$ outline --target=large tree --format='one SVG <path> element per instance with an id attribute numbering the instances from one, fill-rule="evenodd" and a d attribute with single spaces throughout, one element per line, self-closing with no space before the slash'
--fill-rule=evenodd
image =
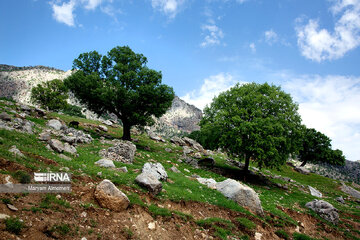
<path id="1" fill-rule="evenodd" d="M 302 162 L 301 166 L 305 166 L 307 162 L 324 162 L 337 165 L 343 165 L 345 162 L 345 158 L 341 150 L 332 150 L 331 145 L 331 139 L 324 134 L 312 128 L 305 128 L 303 134 L 303 139 L 302 148 L 299 152 L 299 158 Z"/>
<path id="2" fill-rule="evenodd" d="M 220 146 L 221 146 L 234 156 L 240 159 L 245 159 L 245 165 L 244 170 L 248 171 L 250 160 L 256 161 L 259 167 L 277 167 L 285 163 L 291 153 L 296 152 L 300 144 L 299 139 L 301 132 L 301 118 L 297 111 L 299 107 L 292 100 L 291 96 L 282 91 L 279 87 L 265 83 L 265 84 L 250 83 L 242 85 L 238 84 L 229 90 L 220 94 L 218 97 L 214 98 L 210 106 L 204 109 L 204 117 L 201 123 L 201 128 L 211 125 L 221 130 L 221 135 L 219 141 Z"/>
<path id="3" fill-rule="evenodd" d="M 162 76 L 161 72 L 146 67 L 147 59 L 144 55 L 135 53 L 127 46 L 120 47 L 118 46 L 109 51 L 106 55 L 102 56 L 98 52 L 94 51 L 80 54 L 78 58 L 74 60 L 73 67 L 76 71 L 64 81 L 66 85 L 83 104 L 99 115 L 106 113 L 113 113 L 122 121 L 123 127 L 123 140 L 131 140 L 130 131 L 131 127 L 136 125 L 141 126 L 153 124 L 152 116 L 159 117 L 164 114 L 171 105 L 174 95 L 173 89 L 167 85 L 161 84 Z"/>
<path id="4" fill-rule="evenodd" d="M 64 84 L 62 80 L 56 79 L 50 81 L 41 83 L 31 89 L 31 101 L 36 104 L 40 105 L 44 109 L 56 111 L 64 109 L 67 107 L 68 91 Z"/>

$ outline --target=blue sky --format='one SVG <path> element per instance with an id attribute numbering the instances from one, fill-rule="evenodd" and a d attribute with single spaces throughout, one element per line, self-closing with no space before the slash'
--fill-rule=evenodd
<path id="1" fill-rule="evenodd" d="M 19 66 L 44 65 L 66 70 L 71 69 L 73 60 L 81 53 L 96 50 L 103 54 L 116 46 L 128 45 L 136 52 L 144 54 L 148 59 L 148 66 L 163 72 L 163 82 L 173 87 L 177 95 L 202 109 L 218 93 L 229 88 L 238 82 L 267 82 L 282 86 L 285 91 L 291 94 L 299 104 L 303 122 L 309 127 L 313 127 L 329 136 L 333 141 L 333 147 L 343 150 L 349 160 L 360 160 L 360 0 L 181 0 L 0 0 L 0 63 Z"/>

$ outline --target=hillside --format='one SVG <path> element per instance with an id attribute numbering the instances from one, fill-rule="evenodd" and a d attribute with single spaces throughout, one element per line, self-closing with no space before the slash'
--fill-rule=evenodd
<path id="1" fill-rule="evenodd" d="M 0 65 L 0 97 L 8 97 L 22 103 L 31 105 L 30 98 L 31 89 L 38 84 L 55 79 L 59 79 L 63 80 L 71 74 L 71 70 L 64 72 L 64 71 L 48 67 L 41 66 L 29 67 L 18 67 L 6 65 Z M 155 120 L 156 124 L 150 130 L 160 135 L 168 137 L 185 133 L 189 133 L 200 128 L 198 125 L 202 117 L 202 112 L 194 106 L 185 102 L 176 96 L 170 109 L 160 118 Z M 90 119 L 98 119 L 96 115 L 93 112 L 83 109 L 85 116 Z M 74 97 L 70 97 L 70 103 L 82 107 Z"/>
<path id="2" fill-rule="evenodd" d="M 360 239 L 360 200 L 357 194 L 360 186 L 349 182 L 344 183 L 311 173 L 307 175 L 295 171 L 291 166 L 287 165 L 278 170 L 252 168 L 252 174 L 244 176 L 239 167 L 235 167 L 233 161 L 228 160 L 226 154 L 203 150 L 201 146 L 187 138 L 174 138 L 170 141 L 154 141 L 147 136 L 134 131 L 132 135 L 133 139 L 132 143 L 119 141 L 122 131 L 120 125 L 102 126 L 101 122 L 48 112 L 5 100 L 0 100 L 0 179 L 3 184 L 0 189 L 11 189 L 18 183 L 35 184 L 33 172 L 66 172 L 72 174 L 71 193 L 0 193 L 0 239 L 177 239 Z M 323 211 L 311 210 L 306 206 L 315 199 L 323 200 L 332 205 L 322 203 Z M 148 180 L 153 180 L 153 184 L 146 184 L 138 179 L 148 174 Z M 231 194 L 231 185 L 240 186 L 235 195 Z M 75 129 L 69 126 L 71 121 L 79 121 L 79 126 Z M 110 161 L 98 161 L 106 157 Z M 224 188 L 225 182 L 231 184 Z"/>

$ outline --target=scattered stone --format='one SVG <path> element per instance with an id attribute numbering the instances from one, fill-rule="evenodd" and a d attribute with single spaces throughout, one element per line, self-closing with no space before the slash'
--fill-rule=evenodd
<path id="1" fill-rule="evenodd" d="M 11 204 L 7 204 L 7 206 L 10 210 L 14 211 L 18 211 L 18 210 L 15 206 Z"/>
<path id="2" fill-rule="evenodd" d="M 194 154 L 194 157 L 197 159 L 201 159 L 202 157 L 200 153 L 198 152 Z"/>
<path id="3" fill-rule="evenodd" d="M 19 116 L 24 119 L 25 117 L 26 119 L 27 114 L 23 112 L 24 113 L 20 113 Z"/>
<path id="4" fill-rule="evenodd" d="M 208 158 L 204 158 L 198 161 L 198 165 L 205 166 L 210 166 L 210 167 L 215 165 L 215 162 L 213 158 L 207 157 Z"/>
<path id="5" fill-rule="evenodd" d="M 67 142 L 71 144 L 76 143 L 89 143 L 93 140 L 90 134 L 85 134 L 83 131 L 74 129 L 75 128 L 66 128 L 63 132 L 61 136 L 62 136 L 62 140 Z"/>
<path id="6" fill-rule="evenodd" d="M 14 144 L 9 150 L 9 152 L 14 153 L 16 157 L 25 157 L 25 155 L 18 149 L 17 148 Z"/>
<path id="7" fill-rule="evenodd" d="M 121 172 L 127 173 L 128 171 L 126 166 L 124 167 L 117 168 L 118 171 Z"/>
<path id="8" fill-rule="evenodd" d="M 99 125 L 98 128 L 99 129 L 102 131 L 107 132 L 108 130 L 108 128 L 107 127 L 103 125 Z"/>
<path id="9" fill-rule="evenodd" d="M 102 172 L 98 172 L 97 175 L 97 176 L 101 177 L 99 176 L 102 176 Z"/>
<path id="10" fill-rule="evenodd" d="M 0 113 L 0 119 L 6 121 L 11 121 L 11 116 L 5 112 L 1 112 L 3 113 Z"/>
<path id="11" fill-rule="evenodd" d="M 110 120 L 106 120 L 102 122 L 104 124 L 108 126 L 112 126 L 113 124 Z"/>
<path id="12" fill-rule="evenodd" d="M 185 140 L 184 142 L 181 138 L 174 136 L 176 137 L 171 138 L 170 141 L 171 142 L 177 145 L 182 146 L 186 146 Z"/>
<path id="13" fill-rule="evenodd" d="M 125 163 L 132 163 L 134 159 L 134 156 L 136 151 L 136 147 L 132 142 L 128 141 L 119 141 L 112 147 L 107 148 L 109 149 L 104 149 L 100 151 L 100 155 L 114 161 L 119 161 Z"/>
<path id="14" fill-rule="evenodd" d="M 184 168 L 184 171 L 190 173 L 190 171 L 189 170 Z"/>
<path id="15" fill-rule="evenodd" d="M 303 167 L 295 167 L 294 170 L 300 173 L 305 175 L 309 175 L 310 173 L 311 172 L 307 169 Z"/>
<path id="16" fill-rule="evenodd" d="M 310 190 L 310 194 L 313 196 L 320 198 L 322 198 L 322 193 L 314 188 L 310 186 L 308 186 L 309 190 Z"/>
<path id="17" fill-rule="evenodd" d="M 59 157 L 67 161 L 71 161 L 73 159 L 63 154 L 60 154 Z"/>
<path id="18" fill-rule="evenodd" d="M 342 191 L 346 193 L 355 198 L 356 198 L 360 199 L 360 192 L 356 190 L 351 187 L 346 185 L 342 182 L 342 186 L 340 187 Z"/>
<path id="19" fill-rule="evenodd" d="M 121 191 L 110 181 L 106 179 L 105 179 L 98 185 L 97 186 L 94 195 L 97 200 L 102 207 L 107 208 L 114 211 L 120 211 L 125 210 L 128 206 L 130 202 L 127 196 Z"/>
<path id="20" fill-rule="evenodd" d="M 168 176 L 164 168 L 161 163 L 145 163 L 142 169 L 142 173 L 148 173 L 152 174 L 159 180 L 165 180 L 169 177 Z"/>
<path id="21" fill-rule="evenodd" d="M 335 208 L 329 203 L 325 201 L 321 200 L 316 200 L 316 199 L 312 201 L 305 204 L 306 207 L 311 209 L 317 213 L 319 214 L 319 216 L 332 223 L 336 225 L 339 221 L 339 219 L 338 210 Z"/>
<path id="22" fill-rule="evenodd" d="M 236 202 L 241 206 L 246 207 L 253 211 L 257 214 L 261 216 L 264 216 L 264 214 L 258 194 L 251 188 L 247 186 L 242 184 L 239 182 L 232 179 L 228 179 L 223 181 L 216 184 L 216 189 L 221 192 L 224 196 Z"/>
<path id="23" fill-rule="evenodd" d="M 207 185 L 207 187 L 212 189 L 216 189 L 216 185 L 217 183 L 214 179 L 210 178 L 204 178 L 198 177 L 200 178 L 196 178 L 198 182 L 202 184 Z"/>
<path id="24" fill-rule="evenodd" d="M 30 112 L 31 110 L 31 108 L 29 106 L 25 105 L 20 105 L 20 109 L 23 111 L 25 111 Z"/>
<path id="25" fill-rule="evenodd" d="M 71 170 L 67 167 L 62 167 L 58 170 L 62 171 L 66 171 L 66 172 Z M 61 199 L 61 196 L 62 195 L 57 195 L 57 199 L 58 197 L 59 196 Z"/>
<path id="26" fill-rule="evenodd" d="M 62 153 L 64 150 L 64 144 L 60 141 L 56 139 L 52 139 L 48 142 L 50 146 L 53 150 L 54 150 L 60 153 Z"/>
<path id="27" fill-rule="evenodd" d="M 255 236 L 255 240 L 261 240 L 262 239 L 262 235 L 264 234 L 256 232 L 254 238 Z"/>
<path id="28" fill-rule="evenodd" d="M 43 132 L 39 134 L 39 138 L 38 139 L 42 141 L 49 141 L 51 138 L 51 133 L 49 132 Z"/>
<path id="29" fill-rule="evenodd" d="M 4 220 L 5 219 L 10 218 L 10 216 L 5 214 L 0 213 L 0 220 Z"/>
<path id="30" fill-rule="evenodd" d="M 36 112 L 38 116 L 43 117 L 46 115 L 46 111 L 42 109 L 39 108 L 35 108 L 35 112 Z"/>
<path id="31" fill-rule="evenodd" d="M 154 230 L 156 227 L 156 226 L 155 222 L 150 222 L 148 225 L 148 229 L 150 230 Z"/>
<path id="32" fill-rule="evenodd" d="M 76 155 L 77 151 L 75 147 L 66 142 L 64 145 L 64 152 L 67 152 L 73 155 Z"/>
<path id="33" fill-rule="evenodd" d="M 152 132 L 148 132 L 148 137 L 149 135 L 150 139 L 160 142 L 167 142 L 159 136 L 155 135 L 156 134 Z"/>
<path id="34" fill-rule="evenodd" d="M 341 195 L 339 198 L 338 196 L 335 200 L 343 204 L 345 204 L 345 201 Z"/>
<path id="35" fill-rule="evenodd" d="M 115 168 L 115 166 L 112 160 L 104 158 L 102 159 L 101 159 L 94 163 L 97 165 L 101 167 L 110 168 Z"/>
<path id="36" fill-rule="evenodd" d="M 193 151 L 190 147 L 186 146 L 183 146 L 183 153 L 185 154 L 189 154 L 193 152 Z"/>
<path id="37" fill-rule="evenodd" d="M 198 162 L 197 160 L 190 157 L 186 157 L 184 160 L 185 163 L 190 165 L 195 168 L 198 168 Z"/>
<path id="38" fill-rule="evenodd" d="M 80 215 L 80 217 L 86 218 L 87 217 L 87 213 L 86 212 L 82 212 Z"/>
<path id="39" fill-rule="evenodd" d="M 174 166 L 173 165 L 170 169 L 170 171 L 177 173 L 182 173 Z"/>
<path id="40" fill-rule="evenodd" d="M 144 187 L 148 189 L 150 192 L 151 193 L 155 195 L 161 192 L 162 188 L 162 184 L 158 179 L 158 178 L 151 173 L 145 172 L 142 173 L 136 177 L 135 182 Z"/>
<path id="41" fill-rule="evenodd" d="M 169 148 L 165 148 L 165 151 L 169 153 L 171 153 L 173 151 Z"/>
<path id="42" fill-rule="evenodd" d="M 59 120 L 55 119 L 52 119 L 47 122 L 47 126 L 59 131 L 63 126 L 61 122 Z"/>

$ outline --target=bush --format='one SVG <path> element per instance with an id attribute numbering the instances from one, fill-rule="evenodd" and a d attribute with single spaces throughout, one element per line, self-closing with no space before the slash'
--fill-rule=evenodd
<path id="1" fill-rule="evenodd" d="M 20 234 L 21 231 L 24 226 L 23 222 L 18 218 L 16 217 L 10 217 L 5 220 L 6 230 L 9 232 L 13 233 L 17 235 Z"/>
<path id="2" fill-rule="evenodd" d="M 16 178 L 20 183 L 24 184 L 27 184 L 31 182 L 31 177 L 27 172 L 23 171 L 17 171 L 16 173 L 15 171 L 14 178 Z"/>
<path id="3" fill-rule="evenodd" d="M 86 118 L 86 117 L 82 112 L 82 108 L 77 106 L 68 104 L 63 110 L 62 108 L 62 111 L 63 113 L 68 115 L 77 117 Z"/>
<path id="4" fill-rule="evenodd" d="M 277 236 L 283 239 L 288 240 L 289 239 L 289 235 L 283 230 L 277 230 L 275 233 Z"/>
<path id="5" fill-rule="evenodd" d="M 42 83 L 43 84 L 38 84 L 37 86 L 32 88 L 31 93 L 31 98 L 32 102 L 39 105 L 43 108 L 49 110 L 57 111 L 66 108 L 67 104 L 68 94 L 67 95 L 68 90 L 67 89 L 62 81 L 58 79 L 54 79 L 54 80 Z"/>

